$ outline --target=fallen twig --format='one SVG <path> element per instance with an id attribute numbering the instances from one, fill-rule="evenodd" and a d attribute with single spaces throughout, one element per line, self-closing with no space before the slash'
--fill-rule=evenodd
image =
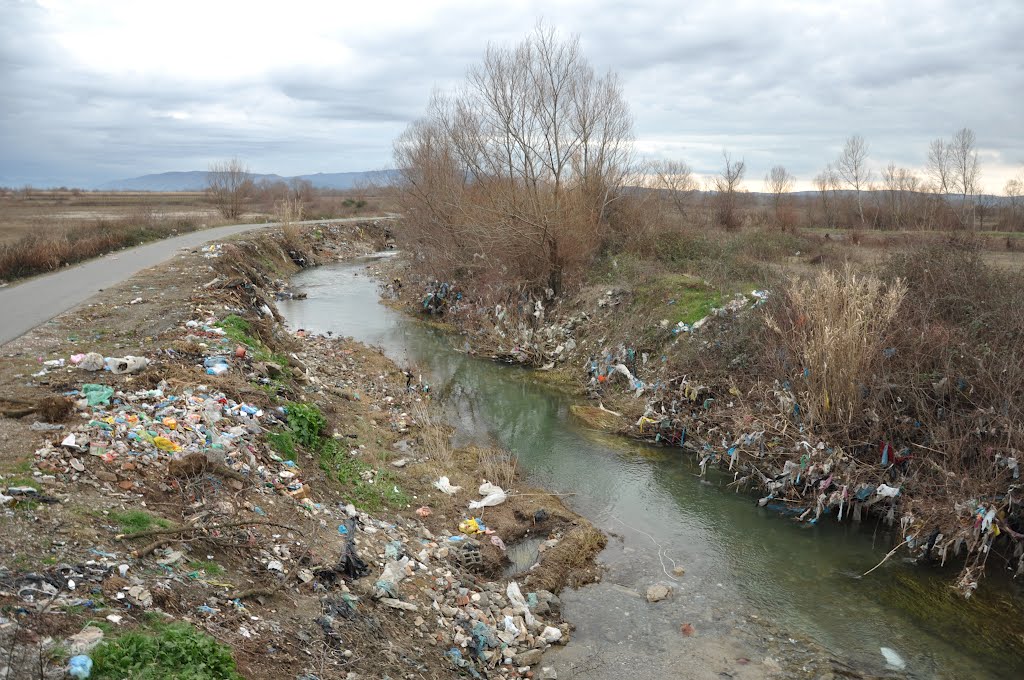
<path id="1" fill-rule="evenodd" d="M 910 539 L 908 538 L 903 541 L 892 549 L 877 565 L 866 572 L 862 576 L 862 577 L 866 576 L 871 573 L 879 567 L 886 561 L 894 554 L 896 553 L 898 549 L 907 543 Z"/>

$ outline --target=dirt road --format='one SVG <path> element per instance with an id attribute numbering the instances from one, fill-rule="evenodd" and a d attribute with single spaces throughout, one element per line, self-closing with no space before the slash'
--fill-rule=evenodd
<path id="1" fill-rule="evenodd" d="M 164 262 L 179 250 L 195 248 L 206 243 L 244 232 L 278 226 L 278 222 L 223 226 L 190 233 L 130 249 L 115 252 L 81 264 L 0 289 L 0 345 L 14 340 L 30 330 L 85 301 L 94 294 L 143 270 Z M 309 221 L 304 224 L 326 222 L 350 222 L 392 218 L 359 217 L 343 219 Z"/>

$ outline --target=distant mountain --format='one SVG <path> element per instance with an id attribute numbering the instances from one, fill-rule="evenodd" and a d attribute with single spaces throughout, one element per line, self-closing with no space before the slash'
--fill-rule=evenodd
<path id="1" fill-rule="evenodd" d="M 208 173 L 204 171 L 186 171 L 184 172 L 168 172 L 112 181 L 99 185 L 97 189 L 109 191 L 145 191 L 162 192 L 185 191 L 202 191 L 206 186 Z M 361 184 L 393 184 L 399 175 L 397 170 L 378 170 L 374 171 L 306 174 L 294 177 L 312 182 L 315 188 L 343 190 L 351 189 Z M 250 173 L 251 178 L 256 182 L 267 181 L 273 182 L 280 181 L 287 182 L 294 178 L 271 174 Z"/>

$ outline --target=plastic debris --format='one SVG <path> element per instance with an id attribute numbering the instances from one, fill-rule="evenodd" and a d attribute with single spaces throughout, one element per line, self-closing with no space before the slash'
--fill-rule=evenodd
<path id="1" fill-rule="evenodd" d="M 112 373 L 117 374 L 135 373 L 143 370 L 149 365 L 150 361 L 148 358 L 129 355 L 124 357 L 107 357 L 104 361 L 105 365 Z"/>
<path id="2" fill-rule="evenodd" d="M 89 406 L 96 406 L 110 403 L 111 398 L 114 393 L 114 388 L 105 385 L 95 384 L 83 384 L 81 391 L 85 397 Z"/>
<path id="3" fill-rule="evenodd" d="M 886 647 L 881 647 L 880 650 L 888 666 L 897 670 L 902 670 L 906 668 L 906 664 L 902 657 L 893 649 Z"/>
<path id="4" fill-rule="evenodd" d="M 444 493 L 451 495 L 456 493 L 463 488 L 460 486 L 452 486 L 449 479 L 447 476 L 441 476 L 434 484 L 434 486 Z"/>
<path id="5" fill-rule="evenodd" d="M 85 679 L 90 677 L 93 665 L 93 661 L 89 656 L 83 655 L 76 655 L 69 660 L 68 675 L 79 680 Z"/>
<path id="6" fill-rule="evenodd" d="M 877 487 L 876 492 L 880 497 L 889 498 L 895 498 L 900 493 L 900 489 L 897 487 L 893 487 L 883 483 Z"/>
<path id="7" fill-rule="evenodd" d="M 472 509 L 477 509 L 485 507 L 492 507 L 504 503 L 507 498 L 506 492 L 501 488 L 489 482 L 484 482 L 479 488 L 479 494 L 486 497 L 477 501 L 470 502 L 469 507 Z"/>
<path id="8" fill-rule="evenodd" d="M 82 358 L 77 362 L 74 361 L 74 357 L 72 357 L 72 362 L 77 364 L 78 367 L 84 370 L 96 372 L 103 369 L 105 365 L 104 357 L 100 354 L 95 352 L 90 352 L 84 355 L 75 355 Z"/>

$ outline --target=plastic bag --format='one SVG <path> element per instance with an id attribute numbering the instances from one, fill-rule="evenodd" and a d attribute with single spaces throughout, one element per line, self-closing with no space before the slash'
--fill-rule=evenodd
<path id="1" fill-rule="evenodd" d="M 492 507 L 504 503 L 507 498 L 506 492 L 499 487 L 489 482 L 484 482 L 479 488 L 479 493 L 485 497 L 481 500 L 470 502 L 469 507 L 472 509 L 477 509 L 485 507 Z"/>
<path id="2" fill-rule="evenodd" d="M 114 393 L 114 389 L 108 386 L 96 384 L 83 384 L 81 392 L 86 397 L 88 406 L 95 406 L 109 404 L 110 400 Z"/>
<path id="3" fill-rule="evenodd" d="M 93 371 L 98 371 L 104 369 L 104 359 L 101 354 L 94 352 L 89 352 L 82 357 L 80 361 L 77 362 L 78 367 L 84 370 Z"/>
<path id="4" fill-rule="evenodd" d="M 520 631 L 516 625 L 515 625 L 513 617 L 506 615 L 504 618 L 504 630 L 509 633 L 517 637 L 520 635 Z"/>
<path id="5" fill-rule="evenodd" d="M 447 476 L 441 476 L 438 481 L 434 482 L 434 486 L 444 493 L 451 495 L 456 493 L 461 490 L 461 486 L 452 486 L 449 479 Z"/>
<path id="6" fill-rule="evenodd" d="M 397 561 L 394 560 L 387 562 L 381 576 L 374 585 L 373 594 L 375 598 L 379 598 L 387 596 L 397 598 L 397 584 L 406 578 L 406 568 L 410 562 L 410 558 L 407 556 Z"/>
<path id="7" fill-rule="evenodd" d="M 530 611 L 526 601 L 522 594 L 517 581 L 512 581 L 507 585 L 506 593 L 509 600 L 515 607 L 522 610 L 526 622 L 528 626 L 534 625 L 535 619 Z"/>
<path id="8" fill-rule="evenodd" d="M 150 361 L 148 358 L 129 355 L 124 357 L 108 357 L 104 360 L 105 364 L 110 371 L 115 374 L 135 373 L 143 370 L 149 365 Z"/>
<path id="9" fill-rule="evenodd" d="M 887 498 L 895 498 L 899 494 L 900 490 L 898 487 L 892 487 L 888 485 L 883 483 L 877 487 L 876 492 L 879 496 Z"/>

